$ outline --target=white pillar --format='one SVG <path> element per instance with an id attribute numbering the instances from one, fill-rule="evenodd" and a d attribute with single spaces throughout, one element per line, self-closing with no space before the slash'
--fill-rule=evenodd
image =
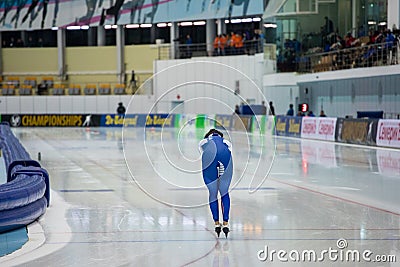
<path id="1" fill-rule="evenodd" d="M 116 35 L 116 39 L 117 59 L 117 72 L 118 82 L 121 83 L 125 83 L 125 69 L 124 50 L 125 37 L 124 34 L 124 29 L 123 25 L 119 25 L 117 26 Z"/>
<path id="2" fill-rule="evenodd" d="M 66 39 L 65 34 L 66 36 L 65 29 L 59 28 L 57 31 L 57 40 L 58 60 L 58 74 L 62 81 L 66 79 L 66 74 L 65 53 Z"/>
<path id="3" fill-rule="evenodd" d="M 98 26 L 97 29 L 97 46 L 105 46 L 106 42 L 106 37 L 105 30 L 103 26 Z"/>
<path id="4" fill-rule="evenodd" d="M 352 0 L 352 36 L 356 38 L 360 36 L 357 36 L 358 32 L 358 26 L 360 25 L 357 25 L 357 0 Z"/>
<path id="5" fill-rule="evenodd" d="M 392 29 L 394 24 L 397 28 L 398 30 L 400 27 L 400 4 L 398 0 L 388 0 L 388 23 L 387 28 Z"/>
<path id="6" fill-rule="evenodd" d="M 170 48 L 171 46 L 170 55 L 170 59 L 174 59 L 177 58 L 178 53 L 177 52 L 179 41 L 173 41 L 176 40 L 178 37 L 179 39 L 179 28 L 177 22 L 173 22 L 171 23 L 170 32 Z"/>
<path id="7" fill-rule="evenodd" d="M 226 28 L 225 19 L 218 19 L 217 22 L 217 35 L 220 35 L 226 33 Z"/>
<path id="8" fill-rule="evenodd" d="M 208 19 L 206 23 L 206 36 L 207 52 L 210 57 L 211 55 L 212 57 L 214 48 L 213 47 L 213 43 L 216 36 L 216 24 L 214 19 Z"/>

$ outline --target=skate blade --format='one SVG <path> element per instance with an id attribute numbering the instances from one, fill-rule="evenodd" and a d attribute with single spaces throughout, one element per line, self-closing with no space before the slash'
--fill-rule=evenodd
<path id="1" fill-rule="evenodd" d="M 220 237 L 221 229 L 221 227 L 215 227 L 215 231 L 218 237 Z"/>
<path id="2" fill-rule="evenodd" d="M 224 233 L 226 238 L 228 237 L 228 233 L 230 232 L 229 229 L 230 228 L 224 227 L 223 230 Z"/>

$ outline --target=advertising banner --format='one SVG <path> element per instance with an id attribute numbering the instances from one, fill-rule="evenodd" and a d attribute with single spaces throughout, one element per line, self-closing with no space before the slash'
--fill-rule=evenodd
<path id="1" fill-rule="evenodd" d="M 101 115 L 100 126 L 105 127 L 120 127 L 124 126 L 129 127 L 154 127 L 158 128 L 163 127 L 175 127 L 175 114 L 128 114 L 124 116 L 117 115 L 113 114 L 108 114 L 106 115 Z"/>
<path id="2" fill-rule="evenodd" d="M 335 140 L 339 142 L 367 145 L 376 145 L 376 139 L 378 120 L 376 119 L 348 119 L 338 118 L 336 128 Z"/>
<path id="3" fill-rule="evenodd" d="M 233 119 L 230 120 L 233 122 L 233 130 L 238 131 L 250 132 L 251 130 L 252 120 L 253 116 L 249 115 L 241 115 L 237 116 L 229 116 Z"/>
<path id="4" fill-rule="evenodd" d="M 301 138 L 315 139 L 320 140 L 326 140 L 333 141 L 335 140 L 336 118 L 331 118 L 303 117 L 302 122 Z"/>
<path id="5" fill-rule="evenodd" d="M 378 123 L 377 129 L 376 140 L 376 144 L 379 146 L 391 147 L 396 148 L 400 148 L 400 120 L 395 120 L 381 119 Z"/>
<path id="6" fill-rule="evenodd" d="M 280 136 L 297 137 L 301 137 L 301 133 L 302 117 L 296 117 L 279 115 L 277 116 L 276 117 L 276 135 Z"/>
<path id="7" fill-rule="evenodd" d="M 232 130 L 230 129 L 234 128 L 233 126 L 233 116 L 231 115 L 217 115 L 219 114 L 215 115 L 215 128 L 227 130 Z"/>

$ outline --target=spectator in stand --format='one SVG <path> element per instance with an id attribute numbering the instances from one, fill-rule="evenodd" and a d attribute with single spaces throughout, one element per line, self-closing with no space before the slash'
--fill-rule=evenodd
<path id="1" fill-rule="evenodd" d="M 290 104 L 289 106 L 289 110 L 287 111 L 286 116 L 294 116 L 294 113 L 293 104 Z"/>
<path id="2" fill-rule="evenodd" d="M 221 35 L 217 35 L 214 40 L 213 46 L 214 48 L 214 55 L 216 56 L 220 56 L 222 54 L 221 51 Z"/>
<path id="3" fill-rule="evenodd" d="M 188 34 L 186 37 L 186 43 L 185 41 L 186 47 L 186 56 L 187 58 L 191 58 L 192 56 L 192 40 L 190 35 Z"/>
<path id="4" fill-rule="evenodd" d="M 315 117 L 315 115 L 311 110 L 309 111 L 307 116 L 310 117 Z"/>
<path id="5" fill-rule="evenodd" d="M 271 100 L 269 103 L 269 115 L 275 116 L 275 107 L 274 109 L 273 103 Z"/>
<path id="6" fill-rule="evenodd" d="M 227 38 L 226 34 L 222 34 L 220 38 L 220 43 L 221 55 L 223 55 L 224 57 L 225 53 L 225 49 L 227 45 Z"/>
<path id="7" fill-rule="evenodd" d="M 240 109 L 239 105 L 236 105 L 235 108 L 235 114 L 240 115 Z"/>
<path id="8" fill-rule="evenodd" d="M 393 49 L 395 42 L 395 37 L 390 29 L 387 29 L 386 34 L 385 42 L 383 59 L 383 63 L 386 64 L 387 62 L 388 56 L 389 58 L 391 54 L 393 54 Z M 392 56 L 393 59 L 393 55 Z M 391 64 L 391 61 L 390 62 Z"/>
<path id="9" fill-rule="evenodd" d="M 325 115 L 324 110 L 321 110 L 320 113 L 319 117 L 326 117 L 326 113 Z"/>
<path id="10" fill-rule="evenodd" d="M 32 36 L 29 36 L 28 39 L 27 43 L 27 47 L 34 47 L 35 45 L 34 41 L 33 40 Z"/>
<path id="11" fill-rule="evenodd" d="M 38 47 L 44 47 L 43 39 L 41 38 L 39 38 L 37 44 Z"/>
<path id="12" fill-rule="evenodd" d="M 346 48 L 350 48 L 354 46 L 356 40 L 352 35 L 350 32 L 348 33 L 347 34 L 345 38 L 345 46 Z"/>
<path id="13" fill-rule="evenodd" d="M 15 47 L 24 47 L 24 43 L 22 39 L 20 38 L 18 38 L 16 43 Z"/>
<path id="14" fill-rule="evenodd" d="M 235 46 L 237 53 L 235 54 L 243 54 L 244 52 L 244 44 L 243 40 L 242 35 L 241 36 L 238 32 L 236 35 L 236 41 Z"/>
<path id="15" fill-rule="evenodd" d="M 11 36 L 10 41 L 8 45 L 8 47 L 15 47 L 16 46 L 15 41 L 13 36 L 12 38 Z"/>

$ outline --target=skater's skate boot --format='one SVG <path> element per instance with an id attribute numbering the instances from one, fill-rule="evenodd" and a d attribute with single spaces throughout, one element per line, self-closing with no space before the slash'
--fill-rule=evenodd
<path id="1" fill-rule="evenodd" d="M 220 236 L 221 230 L 221 224 L 218 222 L 216 222 L 215 225 L 215 231 L 218 237 Z"/>
<path id="2" fill-rule="evenodd" d="M 222 227 L 222 231 L 224 232 L 226 239 L 228 236 L 229 231 L 230 233 L 229 226 L 228 222 L 224 222 L 223 226 Z"/>

